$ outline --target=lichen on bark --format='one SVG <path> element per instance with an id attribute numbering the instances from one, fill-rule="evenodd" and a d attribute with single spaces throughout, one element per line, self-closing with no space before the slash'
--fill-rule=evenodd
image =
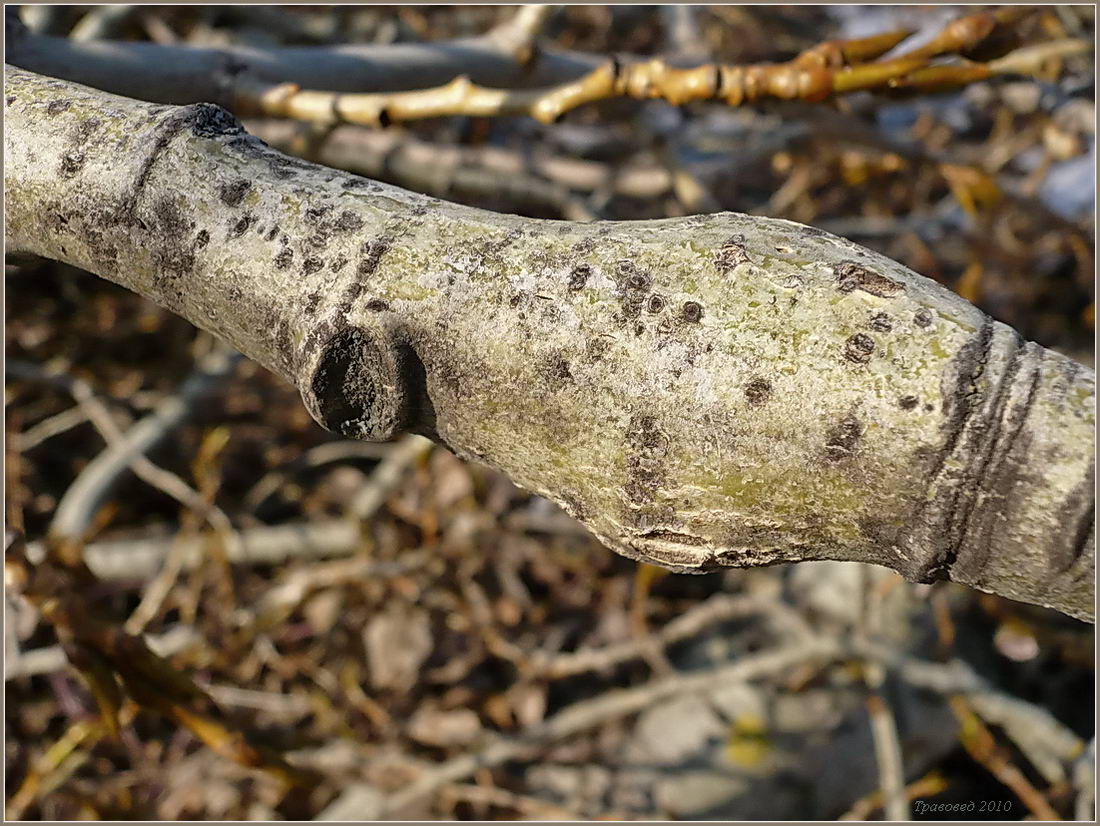
<path id="1" fill-rule="evenodd" d="M 850 559 L 886 565 L 915 580 L 949 579 L 1092 619 L 1094 374 L 1069 359 L 1028 342 L 944 288 L 889 259 L 819 230 L 786 221 L 725 213 L 669 220 L 583 224 L 523 219 L 454 205 L 282 155 L 245 133 L 231 116 L 214 106 L 165 107 L 141 103 L 7 67 L 7 246 L 66 261 L 129 287 L 215 333 L 298 386 L 312 415 L 325 426 L 359 438 L 386 439 L 405 429 L 430 435 L 461 456 L 500 468 L 522 486 L 552 498 L 620 553 L 684 572 L 812 559 Z"/>

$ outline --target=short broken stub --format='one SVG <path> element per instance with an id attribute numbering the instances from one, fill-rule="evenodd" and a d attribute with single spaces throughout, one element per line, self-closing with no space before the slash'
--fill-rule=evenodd
<path id="1" fill-rule="evenodd" d="M 387 331 L 348 327 L 329 337 L 314 353 L 306 355 L 306 372 L 299 387 L 307 408 L 316 421 L 329 430 L 351 438 L 372 441 L 388 441 L 407 428 L 408 402 L 400 356 Z"/>

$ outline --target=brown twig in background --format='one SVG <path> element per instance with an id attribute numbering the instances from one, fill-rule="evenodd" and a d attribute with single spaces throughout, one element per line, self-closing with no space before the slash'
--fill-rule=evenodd
<path id="1" fill-rule="evenodd" d="M 87 605 L 84 595 L 95 579 L 86 568 L 69 566 L 51 558 L 32 567 L 18 547 L 12 547 L 5 556 L 6 583 L 31 601 L 55 628 L 67 657 L 85 680 L 99 708 L 101 722 L 112 735 L 118 736 L 124 692 L 143 708 L 154 711 L 189 731 L 220 755 L 248 767 L 259 768 L 286 786 L 312 787 L 319 779 L 315 773 L 292 766 L 275 751 L 256 742 L 245 730 L 231 722 L 191 679 L 152 651 L 142 637 L 129 634 L 112 621 L 101 617 Z"/>
<path id="2" fill-rule="evenodd" d="M 21 820 L 24 812 L 49 788 L 57 786 L 68 776 L 77 770 L 89 757 L 90 748 L 109 733 L 107 725 L 100 719 L 83 719 L 72 723 L 62 736 L 53 743 L 33 765 L 5 806 L 5 820 Z M 134 706 L 129 704 L 124 711 L 127 722 L 133 717 Z"/>
<path id="3" fill-rule="evenodd" d="M 399 575 L 422 565 L 431 558 L 428 552 L 405 554 L 401 559 L 390 562 L 365 559 L 340 560 L 295 572 L 268 590 L 255 607 L 238 610 L 233 617 L 240 627 L 270 627 L 283 619 L 313 592 L 340 584 L 358 582 L 368 578 Z M 65 653 L 60 645 L 21 651 L 17 660 L 9 663 L 4 675 L 7 680 L 62 670 L 66 662 Z M 150 647 L 159 656 L 168 657 L 180 652 L 198 640 L 196 632 L 187 626 L 177 626 L 162 634 L 148 639 Z M 181 570 L 194 567 L 201 559 L 195 545 L 185 539 L 176 546 L 186 550 Z M 337 528 L 349 538 L 359 539 L 358 532 L 345 521 L 330 525 L 309 525 L 314 529 Z M 280 539 L 284 539 L 286 548 L 298 548 L 296 538 L 307 534 L 302 527 L 295 530 L 282 530 Z M 270 564 L 286 558 L 281 555 L 231 561 L 255 561 Z M 335 550 L 344 553 L 352 551 L 359 543 L 348 541 Z M 244 546 L 250 548 L 249 535 L 246 531 Z M 125 567 L 127 562 L 123 558 L 119 563 Z M 278 533 L 280 528 L 268 529 Z"/>
<path id="4" fill-rule="evenodd" d="M 1013 763 L 1003 748 L 998 745 L 992 734 L 973 710 L 969 702 L 960 695 L 949 697 L 949 704 L 959 721 L 961 728 L 960 740 L 969 754 L 1007 787 L 1011 789 L 1038 820 L 1062 820 L 1046 798 Z"/>
<path id="5" fill-rule="evenodd" d="M 904 790 L 905 800 L 910 801 L 922 797 L 931 797 L 944 791 L 949 786 L 942 775 L 933 772 L 907 785 Z M 837 819 L 843 821 L 855 821 L 868 820 L 875 811 L 883 807 L 883 793 L 881 789 L 875 789 L 853 804 L 849 810 Z"/>
<path id="6" fill-rule="evenodd" d="M 156 617 L 182 573 L 186 557 L 186 539 L 196 536 L 193 514 L 189 513 L 185 515 L 185 524 L 175 541 L 160 570 L 144 589 L 141 600 L 124 625 L 124 629 L 131 634 L 141 634 Z"/>
<path id="7" fill-rule="evenodd" d="M 17 659 L 7 661 L 5 669 L 5 682 L 19 678 L 52 673 L 63 670 L 67 663 L 66 653 L 60 645 L 32 649 L 20 653 Z M 194 628 L 180 625 L 175 626 L 163 633 L 144 637 L 151 650 L 159 656 L 166 658 L 174 656 L 202 640 Z"/>
<path id="8" fill-rule="evenodd" d="M 993 62 L 931 65 L 929 61 L 946 54 L 963 53 L 982 44 L 994 32 L 1017 23 L 1032 11 L 1024 7 L 1010 7 L 996 11 L 982 12 L 952 21 L 931 43 L 898 57 L 875 61 L 911 33 L 900 31 L 856 40 L 828 42 L 812 48 L 787 63 L 749 66 L 709 64 L 688 69 L 675 68 L 662 58 L 631 61 L 608 60 L 582 77 L 551 88 L 515 90 L 486 88 L 461 75 L 443 86 L 408 92 L 356 94 L 306 90 L 294 83 L 273 85 L 244 80 L 235 89 L 235 110 L 243 114 L 262 114 L 323 123 L 354 123 L 377 127 L 391 123 L 444 116 L 528 116 L 546 124 L 557 121 L 564 113 L 588 103 L 614 98 L 661 99 L 675 105 L 702 100 L 719 100 L 733 107 L 763 99 L 820 101 L 835 95 L 871 90 L 939 91 L 1001 74 L 1029 71 L 1048 60 L 1088 52 L 1092 45 L 1084 39 L 1071 39 L 1020 55 L 1010 55 Z"/>

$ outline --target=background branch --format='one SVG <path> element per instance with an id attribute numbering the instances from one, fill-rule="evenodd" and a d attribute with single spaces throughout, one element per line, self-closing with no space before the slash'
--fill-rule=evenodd
<path id="1" fill-rule="evenodd" d="M 77 41 L 30 32 L 18 22 L 16 6 L 6 8 L 6 60 L 17 67 L 83 83 L 119 94 L 166 103 L 217 102 L 228 106 L 237 83 L 244 78 L 267 83 L 297 83 L 304 87 L 341 91 L 398 90 L 445 82 L 462 73 L 488 85 L 515 81 L 528 38 L 546 10 L 518 11 L 515 25 L 507 23 L 480 36 L 447 42 L 370 45 L 205 48 L 124 41 Z M 595 61 L 582 55 L 541 51 L 522 72 L 526 82 L 535 84 L 559 81 L 590 69 Z"/>

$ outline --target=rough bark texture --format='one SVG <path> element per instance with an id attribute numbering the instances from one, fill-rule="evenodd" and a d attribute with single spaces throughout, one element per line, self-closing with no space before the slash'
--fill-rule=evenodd
<path id="1" fill-rule="evenodd" d="M 941 286 L 850 242 L 796 223 L 727 213 L 672 220 L 578 224 L 524 219 L 457 206 L 281 155 L 245 133 L 234 118 L 215 106 L 161 107 L 8 68 L 5 170 L 8 247 L 68 262 L 122 284 L 210 330 L 297 385 L 312 415 L 327 428 L 364 439 L 388 439 L 404 429 L 431 435 L 460 456 L 499 467 L 520 484 L 558 502 L 616 551 L 681 572 L 812 559 L 858 560 L 892 567 L 914 581 L 945 578 L 1089 619 L 1093 616 L 1094 373 L 1021 337 Z"/>

